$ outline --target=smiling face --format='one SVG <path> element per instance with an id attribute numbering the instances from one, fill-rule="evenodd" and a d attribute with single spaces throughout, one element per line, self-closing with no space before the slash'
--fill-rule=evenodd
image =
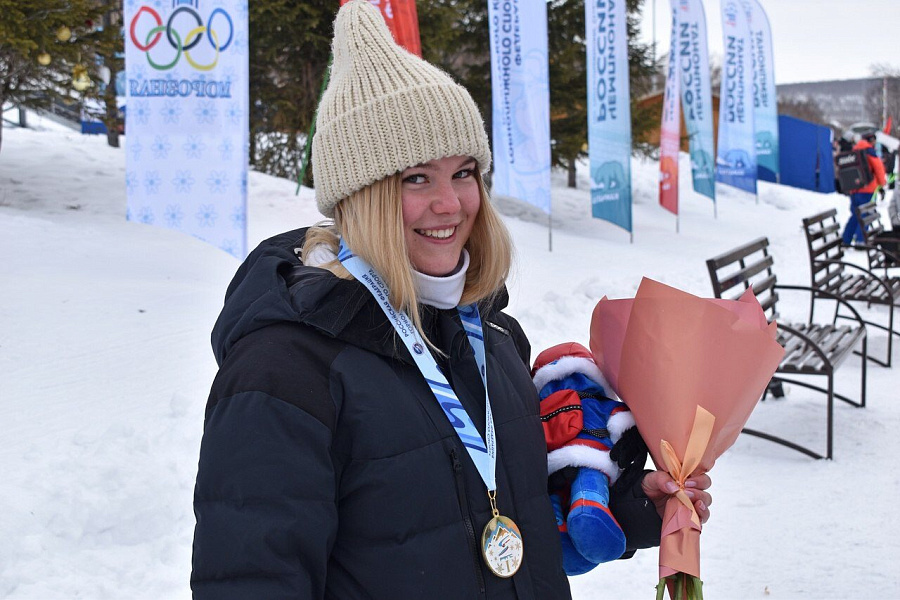
<path id="1" fill-rule="evenodd" d="M 452 156 L 434 160 L 411 167 L 402 172 L 402 210 L 404 229 L 409 258 L 415 269 L 427 275 L 442 276 L 450 274 L 458 265 L 462 250 L 469 237 L 481 204 L 480 186 L 476 175 L 477 163 L 472 157 Z"/>

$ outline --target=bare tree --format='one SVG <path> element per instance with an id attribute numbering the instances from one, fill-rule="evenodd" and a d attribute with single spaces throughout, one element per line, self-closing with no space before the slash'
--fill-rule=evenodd
<path id="1" fill-rule="evenodd" d="M 883 127 L 887 118 L 892 119 L 892 127 L 889 134 L 896 136 L 900 133 L 900 67 L 894 66 L 887 63 L 875 63 L 870 66 L 870 72 L 872 76 L 881 79 L 880 85 L 872 85 L 865 97 L 865 110 L 868 117 L 873 123 L 879 124 Z"/>
<path id="2" fill-rule="evenodd" d="M 827 125 L 825 116 L 823 110 L 816 101 L 810 97 L 797 97 L 779 98 L 777 104 L 778 114 L 791 116 L 800 119 L 818 124 Z"/>

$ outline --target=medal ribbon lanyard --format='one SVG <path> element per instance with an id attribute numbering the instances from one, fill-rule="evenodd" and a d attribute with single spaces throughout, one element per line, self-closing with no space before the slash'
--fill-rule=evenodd
<path id="1" fill-rule="evenodd" d="M 496 440 L 487 384 L 485 350 L 480 316 L 477 306 L 473 304 L 457 308 L 468 339 L 474 351 L 476 361 L 485 389 L 485 406 L 486 435 L 484 440 L 446 378 L 440 371 L 436 362 L 418 331 L 404 312 L 396 311 L 389 302 L 389 290 L 377 272 L 363 259 L 353 254 L 342 239 L 337 258 L 350 273 L 369 290 L 402 340 L 475 465 L 488 490 L 493 509 L 496 489 Z"/>

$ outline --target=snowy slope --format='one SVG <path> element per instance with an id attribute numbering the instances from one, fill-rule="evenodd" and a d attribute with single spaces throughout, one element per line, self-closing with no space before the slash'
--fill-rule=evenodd
<path id="1" fill-rule="evenodd" d="M 125 222 L 124 150 L 109 149 L 103 139 L 84 137 L 32 116 L 33 130 L 4 129 L 0 171 L 0 499 L 0 598 L 187 598 L 193 521 L 191 501 L 206 394 L 216 371 L 208 335 L 238 261 L 221 251 L 173 231 Z M 897 369 L 869 368 L 869 408 L 836 407 L 835 461 L 815 461 L 762 440 L 743 436 L 713 469 L 713 515 L 702 536 L 703 577 L 708 598 L 900 598 L 900 527 L 895 516 L 900 479 L 889 458 L 900 450 L 900 405 Z M 720 185 L 717 219 L 711 201 L 693 194 L 683 176 L 680 233 L 675 232 L 675 218 L 656 205 L 656 163 L 634 160 L 634 243 L 623 230 L 589 217 L 586 175 L 581 174 L 577 191 L 564 188 L 564 173 L 554 179 L 553 252 L 549 252 L 546 218 L 518 201 L 497 199 L 518 249 L 516 273 L 510 284 L 512 314 L 520 319 L 536 351 L 564 340 L 587 342 L 590 313 L 600 296 L 630 297 L 645 275 L 703 296 L 711 293 L 704 260 L 759 235 L 769 235 L 781 282 L 807 283 L 809 274 L 800 218 L 833 206 L 847 216 L 847 199 L 761 183 L 759 199 Z M 295 197 L 293 183 L 252 172 L 250 179 L 250 244 L 281 231 L 319 221 L 310 189 Z M 593 600 L 653 597 L 657 552 L 647 550 L 631 560 L 613 563 L 571 580 L 575 597 Z M 824 449 L 824 401 L 795 386 L 787 400 L 760 405 L 750 423 L 791 434 Z M 860 375 L 859 360 L 851 357 L 838 374 L 838 389 L 855 395 Z M 789 317 L 803 318 L 806 301 L 800 297 L 785 307 Z M 884 352 L 884 336 L 873 334 L 869 352 Z"/>

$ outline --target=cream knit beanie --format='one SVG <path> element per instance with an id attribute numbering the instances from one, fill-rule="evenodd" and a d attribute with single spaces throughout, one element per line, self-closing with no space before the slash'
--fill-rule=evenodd
<path id="1" fill-rule="evenodd" d="M 430 160 L 456 155 L 473 156 L 484 173 L 489 169 L 491 161 L 488 139 L 481 116 L 470 94 L 444 72 L 397 45 L 378 10 L 366 0 L 351 0 L 340 9 L 334 24 L 333 59 L 330 82 L 320 102 L 312 148 L 312 157 L 316 199 L 320 213 L 331 218 L 337 203 L 351 194 L 385 177 Z"/>

